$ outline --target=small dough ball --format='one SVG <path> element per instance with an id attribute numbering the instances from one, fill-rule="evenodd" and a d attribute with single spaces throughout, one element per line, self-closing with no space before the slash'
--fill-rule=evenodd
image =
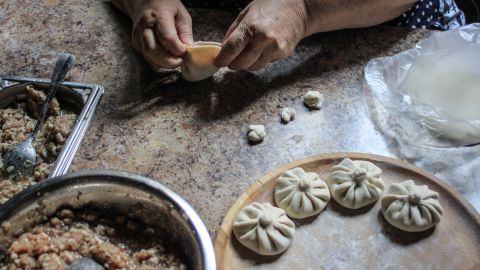
<path id="1" fill-rule="evenodd" d="M 262 125 L 250 125 L 248 128 L 248 140 L 252 142 L 257 142 L 261 141 L 265 138 L 266 134 L 265 127 Z"/>
<path id="2" fill-rule="evenodd" d="M 323 95 L 318 91 L 309 91 L 304 95 L 303 99 L 305 104 L 310 108 L 317 109 L 321 109 L 322 105 L 323 105 L 324 99 Z"/>
<path id="3" fill-rule="evenodd" d="M 392 184 L 381 201 L 381 206 L 382 214 L 389 223 L 398 229 L 410 232 L 416 232 L 428 230 L 440 222 L 443 211 L 439 201 L 439 194 L 436 192 L 431 190 L 425 185 L 418 186 L 411 180 L 407 180 L 403 182 Z"/>
<path id="4" fill-rule="evenodd" d="M 181 68 L 181 73 L 183 78 L 187 81 L 195 82 L 203 80 L 212 76 L 220 69 L 214 65 L 213 62 L 216 57 L 221 49 L 221 44 L 216 42 L 199 42 L 195 42 L 191 47 L 187 47 L 187 53 Z"/>
<path id="5" fill-rule="evenodd" d="M 337 165 L 332 168 L 327 178 L 327 182 L 332 196 L 338 203 L 347 208 L 353 209 L 357 209 L 375 202 L 379 199 L 384 189 L 384 183 L 381 177 L 382 171 L 379 167 L 368 161 L 357 160 L 353 161 L 347 158 L 345 158 Z"/>
<path id="6" fill-rule="evenodd" d="M 269 203 L 261 203 L 255 202 L 244 207 L 237 215 L 233 225 L 233 233 L 240 243 L 256 253 L 263 255 L 276 255 L 285 251 L 291 244 L 295 231 L 295 225 L 293 221 L 288 218 L 284 210 L 273 206 Z"/>
<path id="7" fill-rule="evenodd" d="M 298 167 L 284 172 L 279 178 L 275 190 L 274 198 L 276 203 L 280 208 L 284 209 L 289 217 L 296 218 L 306 218 L 320 213 L 326 206 L 330 198 L 330 193 L 327 185 L 324 181 L 320 179 L 319 175 L 313 172 L 306 172 L 301 168 Z"/>
<path id="8" fill-rule="evenodd" d="M 280 112 L 280 115 L 283 122 L 287 123 L 294 119 L 295 115 L 296 115 L 296 111 L 292 108 L 282 108 Z"/>

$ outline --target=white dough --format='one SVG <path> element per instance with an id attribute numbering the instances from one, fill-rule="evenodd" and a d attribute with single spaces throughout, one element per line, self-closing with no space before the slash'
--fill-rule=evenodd
<path id="1" fill-rule="evenodd" d="M 266 136 L 265 127 L 262 125 L 250 125 L 248 128 L 248 140 L 252 142 L 258 142 L 263 140 Z"/>
<path id="2" fill-rule="evenodd" d="M 219 53 L 221 48 L 221 44 L 216 42 L 196 42 L 191 46 L 187 48 L 187 53 L 182 66 L 181 71 L 182 77 L 187 81 L 191 81 L 193 82 L 203 80 L 212 76 L 220 69 L 214 65 L 213 62 L 215 58 Z"/>
<path id="3" fill-rule="evenodd" d="M 337 165 L 332 168 L 327 178 L 327 182 L 332 196 L 335 200 L 337 202 L 346 208 L 355 209 L 371 204 L 379 199 L 384 189 L 384 183 L 381 177 L 382 171 L 379 167 L 368 161 L 357 160 L 353 161 L 347 158 L 345 158 Z"/>
<path id="4" fill-rule="evenodd" d="M 321 109 L 322 105 L 323 105 L 324 99 L 323 95 L 318 91 L 309 91 L 304 95 L 303 100 L 304 102 L 308 107 L 316 109 Z"/>
<path id="5" fill-rule="evenodd" d="M 306 172 L 301 168 L 298 167 L 291 170 L 285 171 L 279 178 L 276 186 L 274 195 L 276 204 L 281 208 L 285 210 L 288 216 L 294 218 L 306 218 L 320 213 L 326 206 L 330 198 L 330 193 L 327 185 L 324 181 L 320 179 L 319 175 L 313 172 Z"/>
<path id="6" fill-rule="evenodd" d="M 283 122 L 287 123 L 294 119 L 295 115 L 296 115 L 296 111 L 292 108 L 282 108 L 280 112 L 280 115 Z"/>
<path id="7" fill-rule="evenodd" d="M 233 225 L 233 232 L 240 243 L 256 253 L 263 255 L 276 255 L 285 251 L 291 244 L 295 231 L 295 224 L 287 216 L 284 210 L 273 206 L 269 203 L 261 203 L 255 202 L 244 207 L 237 215 Z"/>
<path id="8" fill-rule="evenodd" d="M 399 87 L 400 91 L 419 100 L 433 107 L 438 111 L 445 112 L 449 117 L 443 116 L 439 117 L 432 113 L 424 112 L 424 119 L 430 128 L 433 129 L 436 136 L 464 144 L 472 144 L 480 141 L 480 70 L 479 66 L 480 60 L 480 52 L 478 44 L 458 50 L 453 50 L 441 55 L 427 55 L 419 56 L 413 64 L 402 83 Z M 457 121 L 461 119 L 465 121 Z"/>
<path id="9" fill-rule="evenodd" d="M 382 213 L 385 218 L 390 224 L 399 229 L 410 232 L 417 232 L 427 230 L 433 227 L 440 222 L 443 210 L 439 202 L 439 196 L 437 192 L 431 190 L 425 185 L 418 186 L 411 180 L 407 180 L 403 182 L 392 184 L 381 201 L 381 205 Z"/>

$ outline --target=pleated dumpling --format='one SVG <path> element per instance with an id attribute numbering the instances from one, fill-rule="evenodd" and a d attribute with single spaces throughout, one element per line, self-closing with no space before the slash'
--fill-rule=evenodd
<path id="1" fill-rule="evenodd" d="M 213 62 L 216 57 L 221 49 L 221 44 L 216 42 L 203 42 L 196 42 L 191 46 L 187 47 L 187 53 L 184 60 L 181 70 L 182 77 L 187 81 L 198 81 L 203 80 L 214 75 L 219 69 L 219 68 L 214 65 Z"/>
<path id="2" fill-rule="evenodd" d="M 233 230 L 234 234 L 240 243 L 256 253 L 263 255 L 276 255 L 285 251 L 291 244 L 295 230 L 295 224 L 287 216 L 284 210 L 273 206 L 269 203 L 261 203 L 255 202 L 244 207 L 237 215 L 233 225 Z"/>
<path id="3" fill-rule="evenodd" d="M 276 186 L 274 195 L 276 204 L 281 208 L 285 210 L 288 216 L 294 218 L 306 218 L 320 213 L 325 207 L 330 199 L 330 193 L 327 185 L 324 181 L 320 179 L 319 175 L 313 172 L 306 172 L 301 168 L 298 167 L 291 170 L 285 171 L 279 178 Z"/>
<path id="4" fill-rule="evenodd" d="M 437 192 L 431 190 L 425 185 L 418 186 L 411 180 L 407 180 L 403 182 L 392 184 L 381 201 L 381 207 L 383 215 L 390 224 L 399 229 L 410 232 L 417 232 L 427 230 L 433 227 L 440 222 L 443 210 L 439 202 L 439 196 Z"/>
<path id="5" fill-rule="evenodd" d="M 327 178 L 327 182 L 332 196 L 338 203 L 347 208 L 356 209 L 373 203 L 379 199 L 384 189 L 384 183 L 381 177 L 382 171 L 379 167 L 368 161 L 357 160 L 353 161 L 347 158 L 345 158 L 337 165 L 332 168 Z"/>

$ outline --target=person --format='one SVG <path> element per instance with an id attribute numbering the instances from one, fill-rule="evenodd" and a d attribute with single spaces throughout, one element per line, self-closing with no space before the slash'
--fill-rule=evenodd
<path id="1" fill-rule="evenodd" d="M 243 8 L 226 33 L 222 44 L 222 48 L 215 60 L 217 67 L 227 67 L 233 70 L 246 70 L 253 71 L 261 69 L 269 63 L 288 57 L 302 39 L 316 33 L 349 28 L 369 27 L 389 21 L 394 25 L 445 30 L 458 27 L 465 24 L 465 17 L 453 0 L 398 0 L 394 1 L 376 0 L 242 0 L 223 0 L 219 1 L 207 0 L 189 0 L 184 3 L 189 7 Z M 192 20 L 184 4 L 179 0 L 112 0 L 114 5 L 131 17 L 133 23 L 132 44 L 135 49 L 141 52 L 149 64 L 156 68 L 167 68 L 172 69 L 180 66 L 187 47 L 193 43 Z"/>

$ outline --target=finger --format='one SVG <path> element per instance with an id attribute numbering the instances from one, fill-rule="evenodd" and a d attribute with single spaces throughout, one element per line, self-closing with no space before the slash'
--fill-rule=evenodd
<path id="1" fill-rule="evenodd" d="M 159 49 L 157 46 L 154 33 L 152 29 L 148 28 L 146 28 L 143 30 L 142 41 L 142 50 L 145 51 L 153 51 Z"/>
<path id="2" fill-rule="evenodd" d="M 174 69 L 182 64 L 182 58 L 173 55 L 163 49 L 157 42 L 153 30 L 149 28 L 144 29 L 142 39 L 142 53 L 147 61 L 153 66 L 157 67 L 168 68 Z"/>
<path id="3" fill-rule="evenodd" d="M 223 40 L 224 42 L 237 27 L 241 21 L 242 21 L 246 14 L 248 10 L 248 6 L 241 11 L 235 20 L 230 26 L 228 30 L 223 38 Z"/>
<path id="4" fill-rule="evenodd" d="M 182 5 L 180 5 L 178 11 L 175 22 L 177 32 L 180 39 L 184 44 L 190 45 L 194 44 L 193 43 L 192 20 L 191 17 L 186 8 Z"/>
<path id="5" fill-rule="evenodd" d="M 256 71 L 261 69 L 265 67 L 270 61 L 269 56 L 268 58 L 267 54 L 262 54 L 256 62 L 251 65 L 251 66 L 247 68 L 247 70 L 252 71 Z"/>
<path id="6" fill-rule="evenodd" d="M 267 48 L 257 60 L 257 61 L 247 68 L 247 70 L 251 71 L 255 71 L 263 68 L 270 63 L 272 63 L 279 60 L 285 58 L 279 53 L 271 53 L 275 51 L 273 47 L 274 46 L 271 46 Z"/>
<path id="7" fill-rule="evenodd" d="M 269 44 L 267 40 L 263 38 L 259 37 L 255 37 L 245 48 L 228 66 L 231 70 L 240 70 L 249 68 L 252 65 L 264 54 Z"/>
<path id="8" fill-rule="evenodd" d="M 176 56 L 182 56 L 186 52 L 186 48 L 184 44 L 180 40 L 178 36 L 177 31 L 175 26 L 174 17 L 169 15 L 164 14 L 164 16 L 159 16 L 159 20 L 155 23 L 154 27 L 158 40 L 162 46 L 166 49 L 172 54 Z"/>
<path id="9" fill-rule="evenodd" d="M 217 56 L 214 61 L 214 63 L 217 67 L 221 67 L 228 66 L 232 61 L 234 59 L 241 53 L 250 41 L 250 34 L 246 30 L 246 26 L 239 25 L 229 36 L 222 45 L 222 48 Z"/>

